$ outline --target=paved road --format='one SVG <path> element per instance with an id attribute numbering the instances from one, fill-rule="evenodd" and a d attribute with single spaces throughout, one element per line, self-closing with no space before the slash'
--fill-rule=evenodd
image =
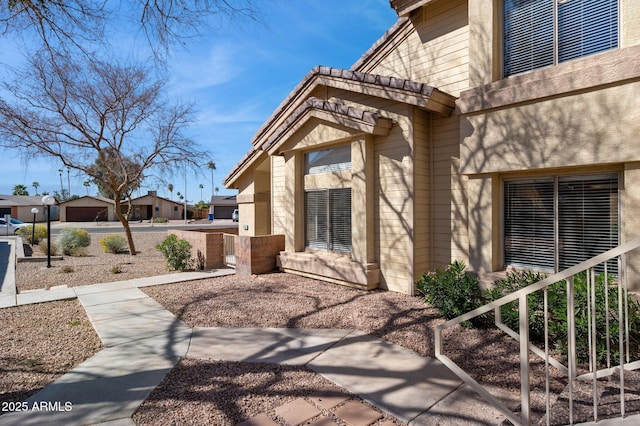
<path id="1" fill-rule="evenodd" d="M 185 224 L 184 221 L 177 220 L 162 224 L 151 224 L 147 222 L 131 222 L 130 227 L 133 233 L 144 232 L 164 232 L 169 229 L 205 229 L 226 228 L 238 226 L 238 224 L 229 219 L 219 219 L 212 222 L 197 222 Z M 125 232 L 120 222 L 101 222 L 98 226 L 93 222 L 53 222 L 51 229 L 52 235 L 57 235 L 64 228 L 82 228 L 93 234 Z"/>

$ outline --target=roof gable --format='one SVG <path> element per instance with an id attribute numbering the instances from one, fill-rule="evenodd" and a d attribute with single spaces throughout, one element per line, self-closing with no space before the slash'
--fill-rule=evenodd
<path id="1" fill-rule="evenodd" d="M 309 98 L 309 94 L 318 86 L 324 86 L 338 88 L 348 91 L 414 105 L 430 111 L 450 116 L 454 111 L 456 98 L 424 83 L 404 79 L 323 66 L 316 66 L 308 73 L 260 128 L 252 139 L 252 146 L 260 147 L 282 124 L 284 120 Z"/>
<path id="2" fill-rule="evenodd" d="M 301 129 L 303 125 L 313 118 L 330 123 L 334 123 L 349 129 L 345 135 L 347 137 L 355 133 L 366 133 L 380 135 L 388 134 L 393 124 L 392 120 L 373 112 L 363 110 L 349 106 L 312 97 L 303 103 L 267 141 L 263 148 L 273 155 L 290 136 Z"/>

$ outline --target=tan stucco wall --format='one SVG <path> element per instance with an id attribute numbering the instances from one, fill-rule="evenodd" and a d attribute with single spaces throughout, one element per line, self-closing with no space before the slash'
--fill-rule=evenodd
<path id="1" fill-rule="evenodd" d="M 640 97 L 628 95 L 632 93 L 640 93 L 640 82 L 633 82 L 614 87 L 563 96 L 534 103 L 515 106 L 507 109 L 493 110 L 461 118 L 462 156 L 462 172 L 470 174 L 549 168 L 558 168 L 571 166 L 614 163 L 640 160 L 640 144 L 635 142 L 640 131 Z"/>

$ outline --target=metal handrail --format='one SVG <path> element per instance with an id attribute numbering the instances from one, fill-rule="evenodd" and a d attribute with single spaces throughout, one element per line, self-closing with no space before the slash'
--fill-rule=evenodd
<path id="1" fill-rule="evenodd" d="M 437 358 L 491 404 L 502 412 L 512 423 L 528 425 L 530 421 L 531 408 L 529 398 L 529 355 L 530 351 L 544 359 L 547 378 L 547 412 L 549 412 L 548 365 L 552 365 L 569 377 L 569 407 L 570 423 L 573 424 L 573 410 L 572 383 L 574 379 L 593 380 L 593 386 L 595 391 L 595 380 L 613 372 L 608 361 L 607 369 L 598 371 L 595 360 L 596 320 L 595 304 L 595 277 L 593 268 L 604 263 L 606 272 L 606 262 L 616 258 L 620 259 L 618 286 L 618 307 L 620 319 L 626 318 L 626 324 L 619 325 L 621 400 L 621 413 L 624 417 L 624 369 L 640 369 L 640 362 L 629 363 L 629 330 L 627 306 L 628 294 L 626 283 L 626 253 L 640 247 L 640 238 L 637 238 L 542 280 L 448 321 L 435 328 L 435 353 Z M 494 310 L 494 319 L 496 327 L 520 342 L 521 388 L 521 415 L 520 418 L 503 403 L 492 395 L 452 360 L 443 353 L 443 331 Z M 567 281 L 568 365 L 565 366 L 560 362 L 550 357 L 548 347 L 548 325 L 547 292 L 548 287 L 562 281 Z M 593 360 L 589 373 L 580 376 L 576 374 L 576 327 L 574 317 L 570 314 L 574 308 L 574 276 L 589 270 L 587 276 L 588 296 L 594 303 L 590 305 L 589 317 L 590 331 L 589 335 L 590 349 L 589 358 Z M 529 322 L 528 295 L 544 290 L 545 318 L 545 349 L 538 348 L 529 341 Z M 500 313 L 502 306 L 517 301 L 519 305 L 519 334 L 502 323 Z M 594 420 L 597 420 L 597 403 L 594 391 Z M 607 341 L 610 326 L 607 319 Z M 623 357 L 626 342 L 626 364 Z"/>

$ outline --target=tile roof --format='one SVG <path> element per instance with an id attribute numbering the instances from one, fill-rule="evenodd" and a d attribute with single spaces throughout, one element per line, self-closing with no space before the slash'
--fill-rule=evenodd
<path id="1" fill-rule="evenodd" d="M 383 90 L 378 95 L 385 98 L 394 99 L 395 91 L 399 94 L 409 94 L 416 98 L 421 98 L 425 106 L 428 102 L 429 98 L 436 94 L 446 102 L 452 113 L 454 109 L 454 103 L 456 98 L 425 83 L 393 77 L 323 66 L 316 66 L 308 73 L 304 77 L 281 103 L 255 134 L 252 140 L 252 145 L 258 145 L 260 140 L 272 125 L 287 112 L 287 106 L 302 95 L 310 86 L 321 85 L 330 85 L 337 80 L 354 84 L 354 88 L 360 87 L 362 93 L 376 95 L 373 91 L 364 89 L 375 87 Z"/>
<path id="2" fill-rule="evenodd" d="M 387 130 L 386 134 L 393 123 L 391 119 L 382 116 L 378 113 L 364 110 L 350 106 L 313 97 L 310 97 L 291 114 L 285 121 L 267 140 L 262 147 L 263 150 L 268 151 L 272 149 L 281 136 L 287 132 L 304 114 L 310 110 L 317 110 L 327 112 L 331 114 L 335 117 L 340 117 L 336 120 L 347 126 L 352 127 L 343 120 L 356 120 L 371 128 L 373 133 L 373 128 L 379 124 Z"/>

